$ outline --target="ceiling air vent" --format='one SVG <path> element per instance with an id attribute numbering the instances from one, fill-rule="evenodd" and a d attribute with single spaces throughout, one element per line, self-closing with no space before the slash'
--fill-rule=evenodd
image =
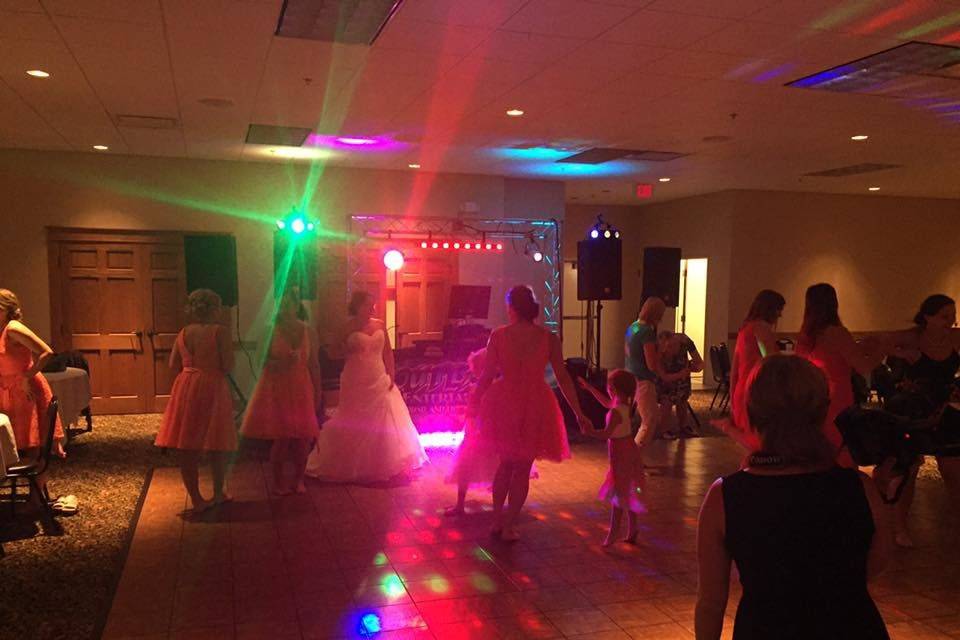
<path id="1" fill-rule="evenodd" d="M 117 126 L 128 128 L 149 129 L 174 129 L 178 127 L 178 122 L 175 118 L 148 116 L 127 115 L 117 115 L 115 118 Z"/>
<path id="2" fill-rule="evenodd" d="M 883 164 L 873 163 L 863 163 L 854 165 L 804 174 L 805 176 L 818 177 L 843 177 L 892 169 L 899 168 L 900 165 Z"/>
<path id="3" fill-rule="evenodd" d="M 399 8 L 403 0 L 284 0 L 276 32 L 277 36 L 284 37 L 342 43 L 371 45 L 376 39 Z"/>
<path id="4" fill-rule="evenodd" d="M 245 141 L 250 144 L 254 144 L 298 147 L 302 145 L 313 129 L 308 128 L 276 126 L 272 125 L 250 124 Z"/>
<path id="5" fill-rule="evenodd" d="M 675 152 L 666 152 L 650 150 L 641 150 L 610 148 L 592 148 L 556 161 L 562 163 L 591 164 L 600 164 L 619 159 L 652 162 L 667 162 L 687 155 Z"/>

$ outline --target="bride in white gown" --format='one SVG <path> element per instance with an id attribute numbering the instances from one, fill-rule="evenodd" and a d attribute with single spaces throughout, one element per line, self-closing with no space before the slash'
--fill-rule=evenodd
<path id="1" fill-rule="evenodd" d="M 323 425 L 307 463 L 306 475 L 330 481 L 347 482 L 376 482 L 385 481 L 418 468 L 428 461 L 405 403 L 393 380 L 394 368 L 393 352 L 382 322 L 373 319 L 374 301 L 366 292 L 357 292 L 351 297 L 345 341 L 347 357 L 340 381 L 339 403 L 332 417 Z"/>

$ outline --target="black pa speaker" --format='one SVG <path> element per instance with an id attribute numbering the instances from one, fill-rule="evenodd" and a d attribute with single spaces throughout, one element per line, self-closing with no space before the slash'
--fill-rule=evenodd
<path id="1" fill-rule="evenodd" d="M 643 252 L 642 291 L 641 297 L 645 299 L 653 296 L 661 298 L 668 307 L 678 307 L 679 297 L 681 248 L 647 247 Z"/>
<path id="2" fill-rule="evenodd" d="M 203 288 L 212 290 L 218 294 L 225 306 L 236 306 L 238 301 L 238 286 L 236 240 L 232 235 L 184 235 L 184 249 L 186 269 L 186 282 L 188 292 Z"/>
<path id="3" fill-rule="evenodd" d="M 317 300 L 318 268 L 318 249 L 317 240 L 312 234 L 301 236 L 278 230 L 274 235 L 274 294 L 278 295 L 287 288 L 294 286 L 299 288 L 301 300 Z"/>
<path id="4" fill-rule="evenodd" d="M 585 240 L 577 243 L 577 300 L 620 300 L 622 296 L 622 258 L 621 239 L 601 238 Z"/>

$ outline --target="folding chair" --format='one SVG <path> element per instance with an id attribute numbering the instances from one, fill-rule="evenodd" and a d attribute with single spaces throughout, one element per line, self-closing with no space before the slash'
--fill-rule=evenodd
<path id="1" fill-rule="evenodd" d="M 49 496 L 45 490 L 41 490 L 37 479 L 47 471 L 54 441 L 54 434 L 59 407 L 59 402 L 55 396 L 51 402 L 48 410 L 46 435 L 41 449 L 40 456 L 36 461 L 26 464 L 15 465 L 6 470 L 7 475 L 3 482 L 8 483 L 9 489 L 8 497 L 11 507 L 11 515 L 15 515 L 17 499 L 17 489 L 20 482 L 25 480 L 33 495 L 38 498 L 41 506 L 44 530 L 48 535 L 62 533 L 62 529 L 56 520 L 52 509 L 49 503 Z M 29 493 L 24 500 L 29 501 Z"/>

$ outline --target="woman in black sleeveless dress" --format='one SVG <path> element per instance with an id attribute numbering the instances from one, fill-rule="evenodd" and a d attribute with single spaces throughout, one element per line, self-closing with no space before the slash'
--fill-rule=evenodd
<path id="1" fill-rule="evenodd" d="M 731 561 L 736 562 L 743 590 L 734 625 L 734 640 L 839 638 L 871 640 L 888 638 L 885 625 L 867 590 L 867 578 L 881 570 L 892 546 L 884 508 L 872 481 L 855 470 L 838 467 L 821 428 L 829 406 L 827 381 L 817 367 L 799 356 L 777 355 L 766 358 L 751 376 L 747 406 L 751 427 L 757 431 L 762 445 L 743 470 L 716 481 L 705 498 L 698 527 L 699 586 L 696 613 L 697 640 L 719 639 L 728 597 Z"/>
<path id="2" fill-rule="evenodd" d="M 957 391 L 956 376 L 960 366 L 960 329 L 955 328 L 957 314 L 955 301 L 944 294 L 934 294 L 924 300 L 914 318 L 915 327 L 900 333 L 896 340 L 912 361 L 906 364 L 898 391 L 886 402 L 886 408 L 892 412 L 914 418 L 936 418 Z M 896 507 L 897 516 L 895 540 L 899 546 L 914 547 L 913 542 L 908 533 L 907 522 L 915 491 L 915 482 L 920 463 L 910 469 L 905 487 Z M 959 510 L 960 508 L 960 457 L 937 457 L 938 468 Z"/>

